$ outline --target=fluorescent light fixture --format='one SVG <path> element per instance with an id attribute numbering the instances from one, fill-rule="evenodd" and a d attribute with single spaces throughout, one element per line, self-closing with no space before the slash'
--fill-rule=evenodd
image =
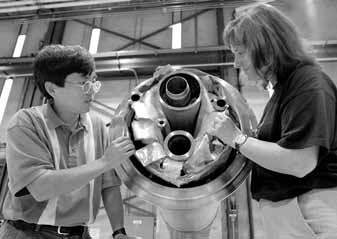
<path id="1" fill-rule="evenodd" d="M 172 49 L 180 49 L 181 47 L 181 23 L 177 23 L 175 24 L 170 26 L 172 29 Z"/>
<path id="2" fill-rule="evenodd" d="M 90 43 L 89 50 L 90 53 L 93 54 L 97 53 L 98 46 L 100 35 L 101 29 L 97 28 L 93 28 L 92 30 Z"/>
<path id="3" fill-rule="evenodd" d="M 1 124 L 5 109 L 6 109 L 7 102 L 9 97 L 13 82 L 13 79 L 11 78 L 7 78 L 5 82 L 1 93 L 0 100 L 0 124 Z"/>
<path id="4" fill-rule="evenodd" d="M 20 57 L 21 55 L 25 40 L 26 36 L 25 34 L 22 34 L 18 36 L 14 51 L 12 56 L 15 57 Z"/>
<path id="5" fill-rule="evenodd" d="M 309 19 L 312 20 L 316 20 L 317 11 L 316 8 L 315 4 L 313 0 L 306 0 L 306 4 L 305 5 Z"/>

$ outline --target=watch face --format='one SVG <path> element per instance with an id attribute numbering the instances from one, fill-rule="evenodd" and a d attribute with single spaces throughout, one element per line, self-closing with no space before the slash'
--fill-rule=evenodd
<path id="1" fill-rule="evenodd" d="M 242 134 L 241 134 L 237 136 L 236 135 L 235 142 L 236 143 L 240 145 L 244 143 L 246 139 L 246 136 Z"/>

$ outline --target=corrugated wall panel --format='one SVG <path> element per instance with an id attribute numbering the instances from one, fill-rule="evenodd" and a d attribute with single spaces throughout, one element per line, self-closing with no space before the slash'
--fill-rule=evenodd
<path id="1" fill-rule="evenodd" d="M 151 33 L 172 23 L 172 17 L 171 13 L 165 14 L 139 14 L 129 15 L 121 14 L 113 16 L 107 16 L 102 19 L 102 27 L 109 30 L 125 35 L 132 38 L 138 39 Z M 213 10 L 198 16 L 198 42 L 200 46 L 212 46 L 217 45 L 216 21 L 215 10 Z M 101 33 L 98 52 L 112 51 L 118 49 L 131 42 L 131 40 L 102 31 Z M 171 28 L 168 28 L 165 30 L 148 38 L 144 39 L 145 42 L 159 47 L 165 49 L 171 49 L 172 33 Z M 194 46 L 195 39 L 194 28 L 194 18 L 187 21 L 182 24 L 182 47 L 190 47 Z M 142 50 L 153 49 L 152 47 L 140 43 L 136 43 L 124 49 L 125 50 Z M 194 10 L 182 13 L 183 18 L 195 14 Z"/>
<path id="2" fill-rule="evenodd" d="M 193 17 L 192 19 L 187 21 L 183 22 L 182 27 L 182 48 L 187 47 L 194 47 L 196 46 L 195 35 L 195 20 Z M 197 12 L 185 12 L 187 13 L 183 13 L 183 18 L 184 18 L 196 13 Z M 197 24 L 201 24 L 203 23 L 199 23 L 199 19 Z"/>
<path id="3" fill-rule="evenodd" d="M 172 18 L 171 14 L 155 14 L 151 15 L 145 16 L 143 18 L 141 36 L 147 35 L 154 31 L 155 31 L 160 28 L 164 27 L 172 23 Z M 169 49 L 171 48 L 172 36 L 171 30 L 170 28 L 157 34 L 149 38 L 145 39 L 146 41 L 147 42 L 158 46 L 165 49 Z M 141 46 L 144 47 L 144 45 Z"/>
<path id="4" fill-rule="evenodd" d="M 112 31 L 115 32 L 132 37 L 134 36 L 135 26 L 135 19 L 134 15 L 130 16 L 131 15 L 126 15 L 122 14 L 120 15 L 108 16 L 103 18 L 102 21 L 101 25 L 102 27 Z M 100 37 L 98 52 L 112 51 L 130 42 L 130 40 L 102 31 Z"/>
<path id="5" fill-rule="evenodd" d="M 67 21 L 65 28 L 62 44 L 67 45 L 80 45 L 86 48 L 90 47 L 89 46 L 91 34 L 91 27 L 82 24 L 74 21 Z M 91 19 L 85 21 L 92 23 Z"/>
<path id="6" fill-rule="evenodd" d="M 47 32 L 49 22 L 47 21 L 37 21 L 29 24 L 26 35 L 27 34 L 23 50 L 22 51 L 22 56 L 30 56 L 31 54 L 35 54 L 38 51 L 42 44 L 46 30 Z"/>
<path id="7" fill-rule="evenodd" d="M 197 28 L 198 34 L 198 42 L 199 46 L 214 46 L 218 45 L 217 34 L 216 12 L 215 10 L 214 11 L 210 11 L 200 15 L 198 18 L 198 30 Z"/>
<path id="8" fill-rule="evenodd" d="M 135 14 L 131 15 L 121 14 L 122 15 L 108 16 L 103 18 L 102 23 L 102 27 L 110 30 L 127 36 L 132 38 L 137 39 L 150 33 L 158 29 L 171 23 L 171 14 Z M 111 51 L 118 49 L 126 44 L 132 41 L 103 31 L 101 34 L 98 52 Z M 162 48 L 171 48 L 171 33 L 169 29 L 144 40 L 146 42 L 151 44 L 156 45 Z M 125 49 L 129 50 L 152 49 L 154 48 L 138 43 L 130 46 Z"/>
<path id="9" fill-rule="evenodd" d="M 294 1 L 292 0 L 284 0 L 278 1 L 275 4 L 281 11 L 287 14 L 296 24 L 305 37 L 314 40 L 326 40 L 337 39 L 337 34 L 336 19 L 337 7 L 336 0 L 313 1 L 301 0 Z"/>
<path id="10" fill-rule="evenodd" d="M 216 10 L 211 10 L 197 16 L 197 34 L 195 34 L 195 25 L 196 23 L 195 18 L 190 19 L 182 24 L 182 48 L 187 47 L 191 47 L 200 46 L 214 46 L 218 45 L 217 33 Z M 183 19 L 193 14 L 189 12 L 183 13 Z M 195 37 L 197 36 L 197 42 Z M 192 12 L 195 13 L 197 12 Z"/>
<path id="11" fill-rule="evenodd" d="M 1 31 L 0 38 L 0 57 L 11 57 L 14 50 L 17 37 L 19 32 L 20 26 L 20 24 L 16 22 L 12 21 L 0 21 L 0 33 Z"/>
<path id="12" fill-rule="evenodd" d="M 11 90 L 3 117 L 0 127 L 0 143 L 6 142 L 6 130 L 9 120 L 20 107 L 22 102 L 23 89 L 25 80 L 21 79 L 15 79 L 12 86 Z"/>

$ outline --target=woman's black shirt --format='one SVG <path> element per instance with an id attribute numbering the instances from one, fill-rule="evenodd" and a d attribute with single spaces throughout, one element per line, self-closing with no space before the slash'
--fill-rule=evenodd
<path id="1" fill-rule="evenodd" d="M 337 108 L 336 103 L 337 95 L 337 91 L 336 87 L 329 77 L 317 65 L 299 65 L 289 74 L 284 76 L 285 80 L 281 83 L 277 83 L 274 88 L 274 93 L 267 104 L 258 127 L 258 139 L 271 142 L 275 142 L 284 148 L 295 149 L 300 149 L 316 145 L 319 146 L 319 157 L 317 167 L 309 174 L 302 178 L 298 178 L 294 176 L 283 174 L 268 170 L 255 164 L 253 165 L 251 190 L 254 199 L 258 200 L 262 198 L 274 201 L 278 201 L 294 197 L 316 188 L 325 188 L 337 186 L 337 145 L 336 120 Z"/>

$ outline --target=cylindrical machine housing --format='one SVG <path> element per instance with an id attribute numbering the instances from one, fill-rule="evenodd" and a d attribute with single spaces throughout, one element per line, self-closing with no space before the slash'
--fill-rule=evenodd
<path id="1" fill-rule="evenodd" d="M 221 147 L 214 145 L 204 149 L 209 151 L 207 155 L 212 155 L 213 150 L 225 150 L 218 159 L 213 158 L 202 161 L 205 165 L 200 174 L 185 175 L 179 171 L 172 174 L 165 174 L 165 170 L 161 166 L 168 162 L 174 162 L 168 170 L 181 169 L 179 165 L 191 159 L 195 150 L 194 142 L 205 135 L 204 130 L 211 121 L 211 112 L 227 110 L 244 133 L 251 135 L 256 126 L 256 118 L 246 101 L 235 88 L 223 80 L 198 71 L 185 69 L 175 71 L 159 79 L 148 79 L 135 88 L 135 92 L 141 91 L 141 94 L 137 94 L 136 102 L 152 102 L 151 109 L 159 111 L 148 115 L 160 115 L 159 119 L 151 119 L 162 134 L 164 138 L 163 147 L 166 152 L 166 157 L 156 161 L 147 167 L 143 166 L 135 156 L 131 156 L 129 160 L 124 161 L 116 170 L 119 176 L 128 188 L 141 198 L 159 207 L 165 221 L 175 230 L 185 232 L 196 232 L 210 225 L 216 214 L 219 202 L 232 194 L 247 177 L 252 165 L 250 161 L 227 146 Z M 124 115 L 127 125 L 131 126 L 133 120 L 137 117 L 130 99 L 126 99 L 116 111 L 118 116 Z M 178 181 L 183 180 L 186 175 L 196 179 L 180 186 L 173 184 L 175 176 Z M 210 91 L 220 99 L 216 108 L 207 95 Z M 172 90 L 171 85 L 167 86 L 167 82 L 171 83 L 177 81 L 180 85 L 178 91 Z M 174 147 L 179 147 L 180 143 L 185 152 L 176 152 Z M 207 88 L 205 87 L 202 78 L 207 75 Z M 180 101 L 176 104 L 169 101 L 176 101 Z M 132 139 L 133 132 L 131 130 L 130 134 Z M 170 93 L 177 93 L 174 97 Z M 166 91 L 169 87 L 169 96 Z M 196 152 L 205 152 L 200 149 Z M 170 142 L 177 145 L 171 146 Z"/>

